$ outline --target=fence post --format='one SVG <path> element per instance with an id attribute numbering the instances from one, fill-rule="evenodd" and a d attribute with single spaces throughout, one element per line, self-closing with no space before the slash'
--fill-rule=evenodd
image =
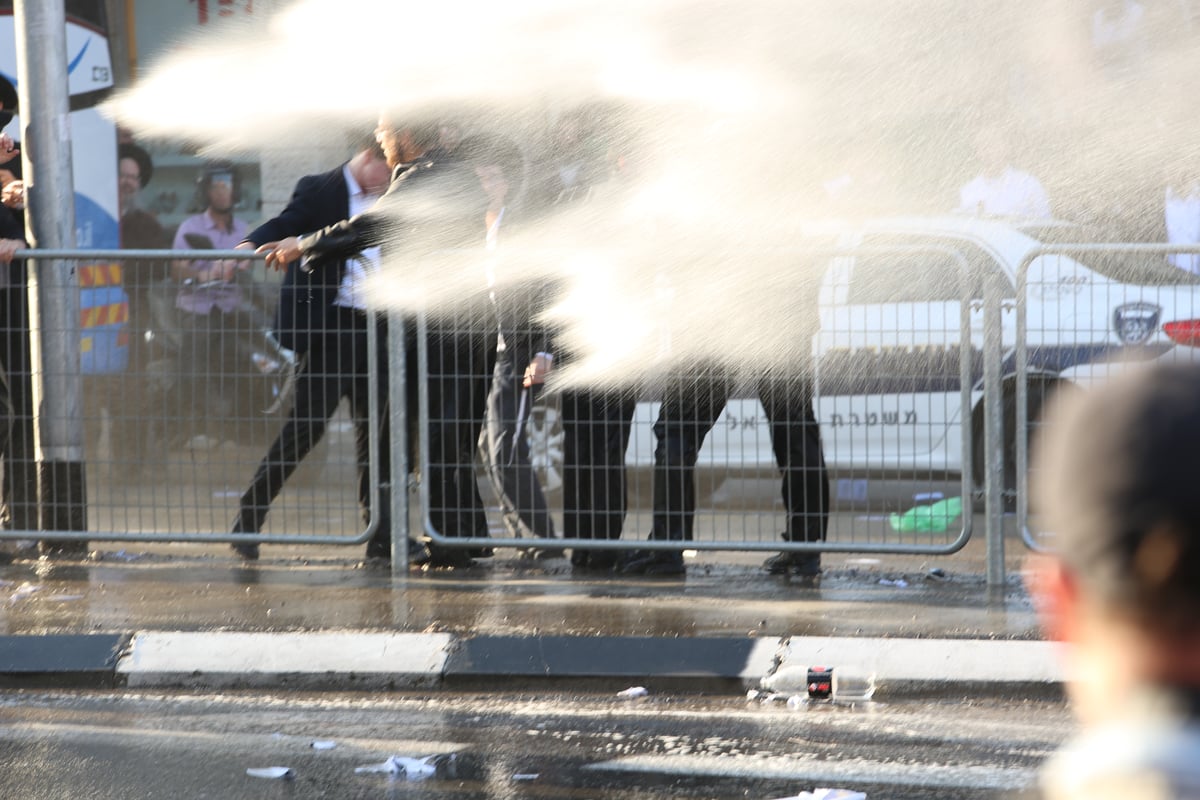
<path id="1" fill-rule="evenodd" d="M 986 576 L 989 589 L 1005 584 L 1003 512 L 1004 465 L 1003 394 L 1001 379 L 1002 339 L 1002 292 L 998 281 L 987 281 L 985 291 L 984 320 L 984 478 L 986 530 Z"/>
<path id="2" fill-rule="evenodd" d="M 32 356 L 35 371 L 34 396 L 37 418 L 36 435 L 40 474 L 41 529 L 49 531 L 87 531 L 84 478 L 79 326 L 80 302 L 76 264 L 61 259 L 37 259 L 30 286 Z M 21 117 L 25 128 L 23 158 L 29 188 L 27 222 L 33 245 L 44 248 L 69 248 L 75 245 L 74 193 L 69 116 L 65 0 L 16 0 L 14 8 Z M 57 549 L 86 551 L 86 541 L 76 540 Z"/>
<path id="3" fill-rule="evenodd" d="M 391 443 L 390 453 L 391 465 L 392 572 L 393 578 L 407 579 L 409 565 L 408 540 L 410 535 L 409 516 L 409 441 L 407 416 L 414 410 L 406 408 L 406 386 L 405 317 L 389 308 L 385 313 L 388 320 L 388 340 L 380 346 L 387 346 L 388 380 L 388 408 Z"/>

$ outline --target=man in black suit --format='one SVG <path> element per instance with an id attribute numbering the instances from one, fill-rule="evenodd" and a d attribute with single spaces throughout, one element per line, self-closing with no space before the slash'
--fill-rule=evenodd
<path id="1" fill-rule="evenodd" d="M 446 153 L 437 148 L 440 130 L 434 125 L 396 126 L 384 116 L 375 133 L 394 170 L 388 190 L 372 208 L 303 237 L 286 239 L 265 248 L 268 266 L 301 262 L 301 269 L 322 270 L 332 261 L 380 244 L 389 252 L 389 260 L 400 264 L 421 262 L 438 252 L 480 247 L 484 240 L 491 201 L 484 185 L 482 154 Z M 498 320 L 489 302 L 481 268 L 478 293 L 465 298 L 451 311 L 436 310 L 429 321 L 427 345 L 429 418 L 427 465 L 423 479 L 428 491 L 430 524 L 440 535 L 453 538 L 487 538 L 488 525 L 474 471 L 475 448 L 482 423 L 486 393 L 495 359 Z M 473 557 L 491 556 L 490 547 L 470 550 L 430 543 L 427 569 L 454 569 L 474 566 Z M 406 349 L 413 353 L 407 363 L 416 361 L 412 336 L 406 336 Z"/>
<path id="2" fill-rule="evenodd" d="M 374 321 L 379 332 L 377 359 L 380 418 L 380 482 L 389 484 L 390 467 L 387 402 L 386 327 L 367 311 L 359 288 L 367 269 L 373 268 L 379 255 L 367 250 L 350 259 L 331 261 L 315 271 L 301 271 L 294 262 L 286 270 L 276 314 L 275 329 L 281 345 L 296 352 L 303 364 L 296 378 L 294 401 L 290 416 L 258 468 L 244 495 L 231 532 L 252 534 L 260 531 L 271 504 L 288 478 L 323 435 L 342 398 L 348 399 L 354 424 L 358 472 L 358 497 L 365 521 L 379 520 L 367 550 L 368 557 L 390 557 L 390 504 L 384 491 L 377 509 L 372 499 L 369 474 L 369 442 L 374 434 L 369 421 L 367 327 Z M 254 249 L 323 228 L 371 206 L 386 187 L 390 171 L 382 150 L 374 141 L 366 142 L 351 160 L 328 172 L 301 178 L 285 210 L 253 231 L 239 247 Z M 259 557 L 258 544 L 233 544 L 235 551 L 250 561 Z"/>

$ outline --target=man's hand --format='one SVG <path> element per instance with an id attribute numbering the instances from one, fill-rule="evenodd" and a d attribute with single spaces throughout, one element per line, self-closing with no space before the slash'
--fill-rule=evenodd
<path id="1" fill-rule="evenodd" d="M 6 264 L 11 262 L 16 251 L 25 248 L 26 244 L 23 240 L 9 239 L 4 239 L 0 241 L 0 263 Z"/>
<path id="2" fill-rule="evenodd" d="M 11 209 L 18 210 L 23 210 L 25 207 L 25 188 L 23 180 L 15 180 L 8 183 L 0 193 L 0 203 Z"/>
<path id="3" fill-rule="evenodd" d="M 526 387 L 543 384 L 553 367 L 553 356 L 547 353 L 538 353 L 531 360 L 524 373 L 523 385 Z"/>
<path id="4" fill-rule="evenodd" d="M 6 134 L 0 134 L 0 164 L 6 164 L 14 159 L 20 157 L 20 150 L 10 136 Z"/>
<path id="5" fill-rule="evenodd" d="M 299 259 L 302 255 L 298 238 L 293 236 L 277 242 L 269 242 L 258 247 L 255 252 L 259 254 L 266 254 L 266 263 L 268 267 L 278 270 L 283 270 L 290 263 Z"/>

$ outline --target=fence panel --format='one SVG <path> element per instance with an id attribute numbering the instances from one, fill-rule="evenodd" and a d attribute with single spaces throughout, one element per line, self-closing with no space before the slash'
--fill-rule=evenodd
<path id="1" fill-rule="evenodd" d="M 1007 478 L 1015 488 L 1016 514 L 1026 547 L 1036 551 L 1052 550 L 1054 536 L 1029 515 L 1029 441 L 1036 437 L 1045 400 L 1056 390 L 1084 388 L 1139 363 L 1165 359 L 1200 360 L 1200 349 L 1188 345 L 1186 336 L 1174 341 L 1167 331 L 1171 323 L 1200 320 L 1200 277 L 1171 263 L 1168 256 L 1200 254 L 1200 247 L 1158 244 L 1112 243 L 1077 243 L 1040 246 L 1027 253 L 1019 265 L 1015 354 L 1016 393 L 1011 413 L 1006 411 L 1005 425 L 1011 425 L 1006 447 L 1006 463 L 1013 464 Z"/>
<path id="2" fill-rule="evenodd" d="M 537 391 L 521 387 L 522 372 L 537 348 L 511 346 L 514 341 L 554 342 L 544 331 L 505 329 L 505 316 L 478 306 L 443 311 L 421 324 L 410 346 L 419 366 L 421 496 L 425 531 L 437 545 L 475 548 L 493 545 L 539 548 L 582 546 L 595 550 L 658 549 L 952 553 L 964 546 L 971 533 L 976 410 L 982 397 L 983 288 L 978 265 L 953 247 L 892 245 L 795 254 L 797 259 L 822 259 L 820 299 L 796 296 L 795 311 L 819 319 L 819 327 L 800 349 L 812 354 L 784 376 L 695 367 L 638 387 L 563 389 L 552 382 Z M 829 472 L 830 499 L 813 494 L 819 463 L 804 415 L 804 398 L 810 395 Z M 493 369 L 487 333 L 501 326 L 508 356 Z M 783 480 L 773 447 L 772 429 L 792 458 Z M 483 395 L 491 384 L 494 399 L 480 437 Z M 822 543 L 814 533 L 825 513 L 829 515 L 828 539 Z M 664 440 L 669 466 L 655 467 L 655 451 Z M 694 495 L 696 512 L 691 520 L 684 511 Z M 795 499 L 790 512 L 785 507 L 786 491 Z M 483 492 L 472 498 L 476 478 Z M 482 465 L 472 444 L 479 440 Z"/>
<path id="3" fill-rule="evenodd" d="M 244 251 L 188 251 L 28 251 L 24 255 L 71 259 L 76 264 L 81 302 L 79 365 L 62 365 L 81 372 L 88 539 L 130 541 L 227 541 L 253 476 L 292 411 L 299 360 L 276 341 L 270 329 L 279 279 Z M 265 520 L 260 542 L 346 544 L 365 541 L 372 529 L 360 516 L 353 429 L 343 404 L 298 470 L 288 478 Z M 7 348 L 3 358 L 10 383 L 36 383 L 40 366 L 35 361 L 24 375 L 17 366 L 28 339 L 18 314 L 24 286 L 6 288 L 9 314 L 2 326 Z M 201 285 L 177 282 L 172 276 L 173 261 L 234 259 L 240 260 L 232 281 Z M 36 497 L 18 489 L 27 506 L 0 539 L 78 538 L 78 532 L 37 531 Z M 6 475 L 37 475 L 34 450 L 22 442 L 5 454 Z M 34 428 L 33 408 L 19 400 L 13 430 L 18 440 Z M 372 474 L 371 493 L 378 494 L 378 475 Z M 375 353 L 374 331 L 369 332 L 368 349 Z M 193 313 L 215 304 L 208 313 Z"/>

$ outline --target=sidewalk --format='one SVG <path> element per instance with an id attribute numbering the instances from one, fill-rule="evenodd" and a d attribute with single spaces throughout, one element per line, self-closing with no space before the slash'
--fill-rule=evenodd
<path id="1" fill-rule="evenodd" d="M 1062 677 L 1050 644 L 1039 641 L 1036 621 L 1018 572 L 1024 552 L 1017 542 L 1008 543 L 1006 586 L 989 591 L 984 578 L 982 536 L 960 553 L 945 557 L 824 555 L 825 577 L 815 589 L 760 572 L 762 554 L 702 552 L 689 560 L 688 576 L 682 580 L 573 575 L 567 560 L 529 561 L 504 548 L 486 566 L 460 573 L 392 577 L 388 570 L 361 565 L 361 549 L 264 546 L 262 562 L 244 566 L 222 545 L 98 545 L 92 559 L 72 562 L 21 560 L 0 568 L 0 682 L 9 687 L 78 686 L 365 689 L 577 687 L 617 690 L 637 685 L 656 691 L 745 691 L 779 664 L 850 665 L 877 675 L 880 697 L 972 687 L 1003 693 L 1056 692 Z"/>

